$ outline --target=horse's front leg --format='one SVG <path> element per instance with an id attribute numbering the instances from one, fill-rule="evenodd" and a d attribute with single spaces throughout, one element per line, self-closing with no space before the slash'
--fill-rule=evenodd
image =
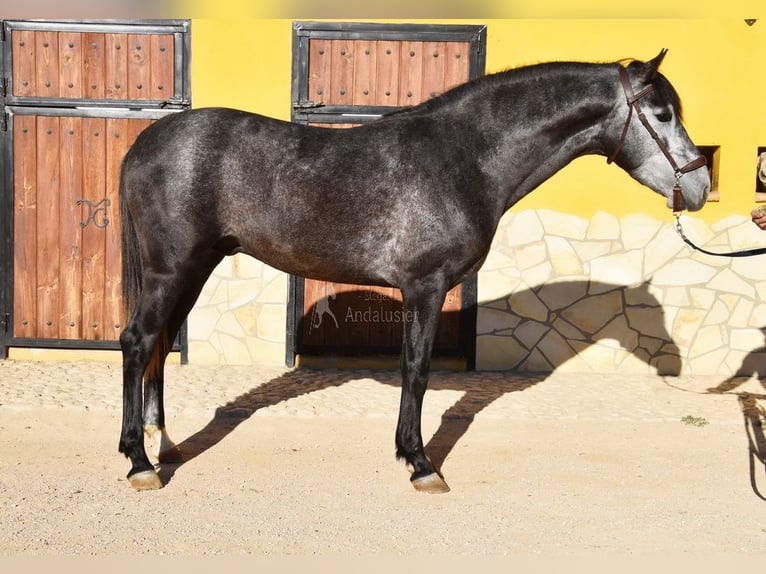
<path id="1" fill-rule="evenodd" d="M 404 307 L 404 333 L 401 357 L 402 386 L 400 407 L 396 436 L 397 458 L 405 458 L 412 472 L 411 481 L 416 490 L 432 493 L 442 493 L 451 490 L 425 453 L 421 430 L 422 404 L 428 381 L 432 349 L 447 288 L 441 280 L 427 283 L 421 283 L 412 289 L 402 288 Z"/>

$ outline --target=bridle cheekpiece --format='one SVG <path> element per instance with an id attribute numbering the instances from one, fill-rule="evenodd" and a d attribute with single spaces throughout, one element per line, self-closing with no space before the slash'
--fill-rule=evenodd
<path id="1" fill-rule="evenodd" d="M 607 163 L 612 163 L 615 159 L 624 145 L 634 108 L 638 118 L 654 140 L 674 170 L 676 182 L 673 189 L 673 212 L 678 214 L 681 210 L 681 188 L 680 181 L 683 175 L 706 165 L 706 159 L 703 154 L 680 168 L 669 150 L 647 119 L 639 104 L 639 100 L 654 90 L 654 85 L 650 84 L 634 94 L 627 71 L 624 66 L 620 66 L 619 70 L 621 82 L 629 109 L 629 113 L 616 148 L 608 158 Z"/>

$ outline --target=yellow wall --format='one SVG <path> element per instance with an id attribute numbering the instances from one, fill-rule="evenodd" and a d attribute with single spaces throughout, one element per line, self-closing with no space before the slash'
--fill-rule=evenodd
<path id="1" fill-rule="evenodd" d="M 754 203 L 755 156 L 759 146 L 766 146 L 766 122 L 761 121 L 766 83 L 761 64 L 766 43 L 766 20 L 749 27 L 742 19 L 656 20 L 574 20 L 476 19 L 427 22 L 487 24 L 488 28 L 487 73 L 520 65 L 552 60 L 610 61 L 632 57 L 649 60 L 663 48 L 670 48 L 662 69 L 681 94 L 687 127 L 693 140 L 700 145 L 719 145 L 719 178 L 720 202 L 710 203 L 696 216 L 710 223 L 732 214 L 748 213 Z M 245 109 L 288 120 L 290 111 L 292 20 L 242 19 L 194 19 L 192 25 L 192 90 L 194 106 L 224 105 Z M 621 215 L 640 211 L 658 217 L 670 217 L 661 199 L 634 181 L 617 167 L 606 165 L 603 157 L 579 158 L 519 204 L 514 210 L 546 207 L 588 218 L 599 210 Z"/>

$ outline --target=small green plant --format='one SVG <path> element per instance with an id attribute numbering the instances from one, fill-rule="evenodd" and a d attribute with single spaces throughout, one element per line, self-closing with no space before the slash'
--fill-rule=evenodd
<path id="1" fill-rule="evenodd" d="M 696 417 L 688 415 L 681 418 L 681 422 L 685 424 L 701 427 L 706 425 L 710 423 L 703 417 Z"/>

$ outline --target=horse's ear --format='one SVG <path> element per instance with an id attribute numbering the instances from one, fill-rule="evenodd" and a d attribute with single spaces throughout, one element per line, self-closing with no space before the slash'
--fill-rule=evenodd
<path id="1" fill-rule="evenodd" d="M 658 69 L 664 58 L 668 50 L 664 47 L 657 56 L 644 64 L 644 77 L 647 83 L 653 80 L 657 73 Z"/>

